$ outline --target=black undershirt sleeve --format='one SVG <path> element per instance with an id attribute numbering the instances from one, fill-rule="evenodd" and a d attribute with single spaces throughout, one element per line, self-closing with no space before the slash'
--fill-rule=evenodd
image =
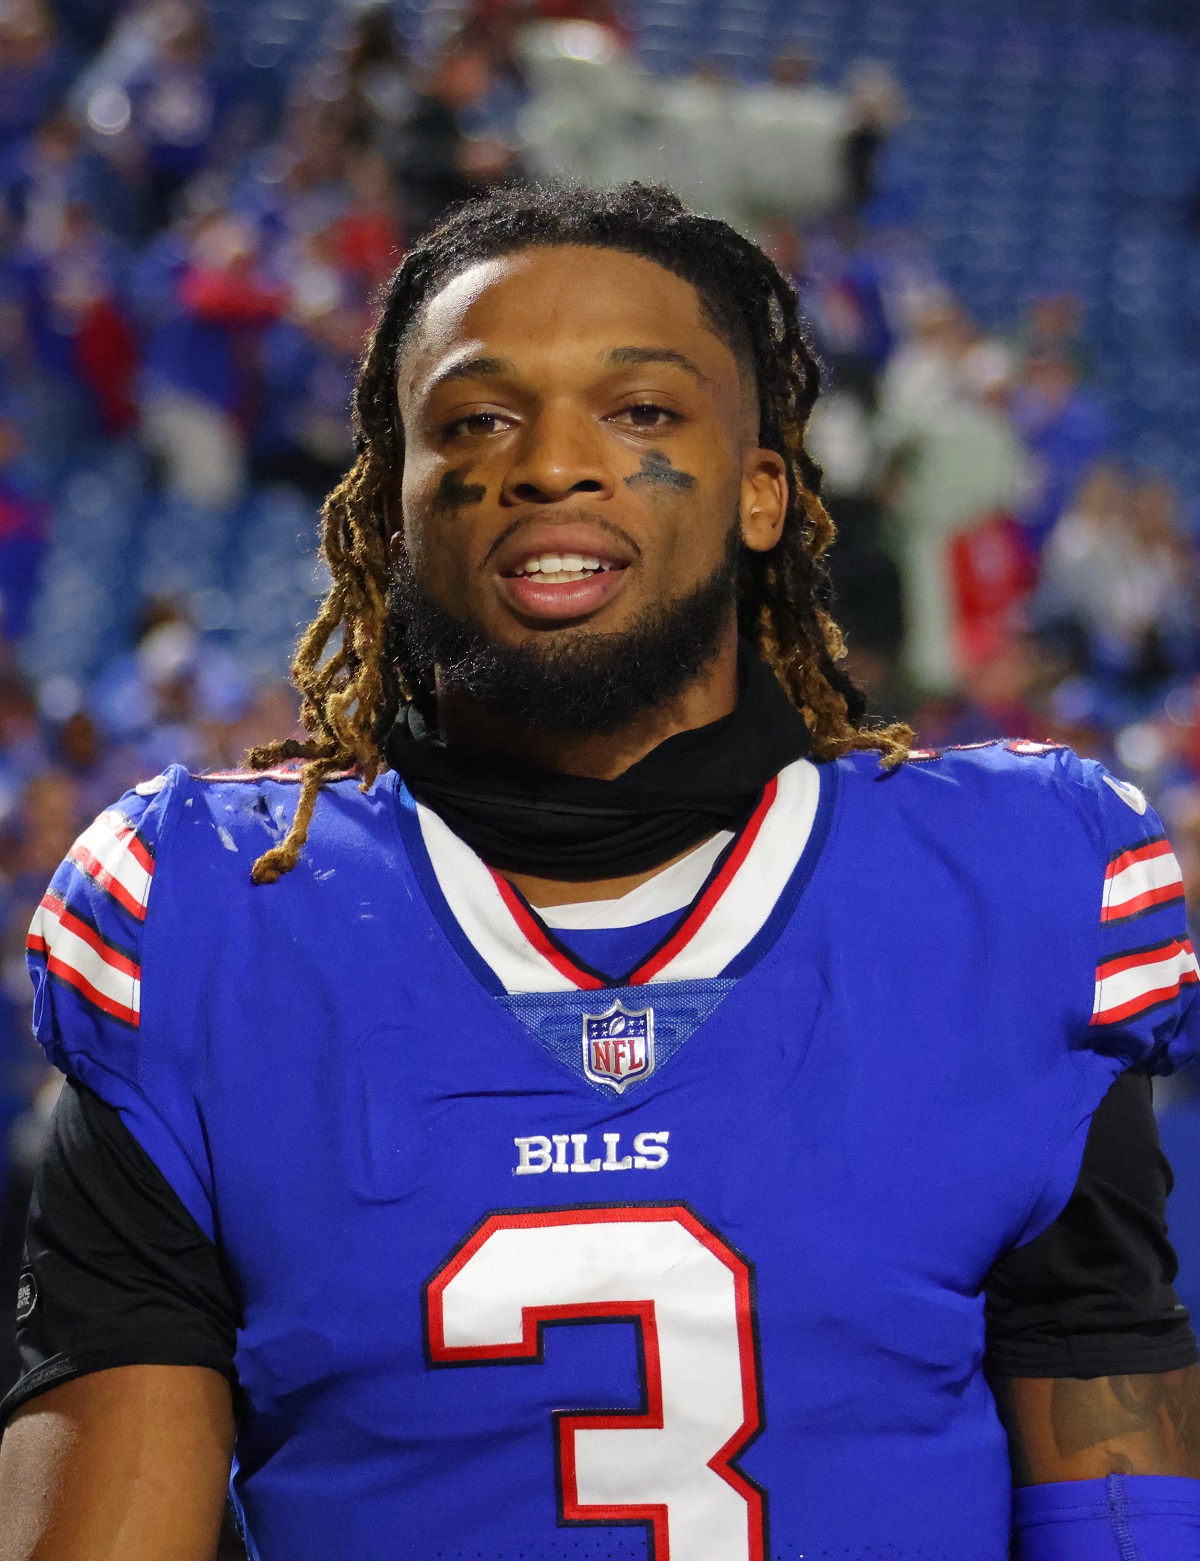
<path id="1" fill-rule="evenodd" d="M 220 1254 L 115 1111 L 87 1089 L 67 1081 L 59 1098 L 35 1181 L 28 1220 L 25 1259 L 17 1295 L 17 1345 L 23 1374 L 0 1406 L 0 1423 L 25 1400 L 71 1379 L 111 1367 L 136 1364 L 206 1366 L 221 1372 L 233 1383 L 239 1308 Z"/>
<path id="2" fill-rule="evenodd" d="M 241 1309 L 219 1249 L 201 1230 L 117 1113 L 86 1089 L 68 1082 L 62 1091 L 35 1184 L 18 1305 L 18 1345 L 24 1374 L 0 1406 L 0 1421 L 28 1399 L 74 1377 L 116 1366 L 136 1364 L 207 1366 L 235 1381 L 234 1358 Z M 1154 1122 L 1148 1079 L 1128 1074 L 1115 1084 L 1093 1118 L 1077 1186 L 1063 1213 L 1044 1234 L 996 1262 L 985 1285 L 989 1371 L 1006 1376 L 1083 1377 L 1160 1372 L 1191 1364 L 1199 1358 L 1195 1338 L 1172 1287 L 1177 1265 L 1166 1232 L 1165 1203 L 1172 1182 Z"/>
<path id="3" fill-rule="evenodd" d="M 1172 1288 L 1179 1267 L 1167 1233 L 1166 1205 L 1173 1181 L 1153 1114 L 1151 1083 L 1148 1076 L 1126 1072 L 1112 1086 L 1093 1117 L 1075 1190 L 1059 1218 L 1036 1239 L 998 1259 L 985 1282 L 988 1372 L 1008 1377 L 1083 1378 L 1162 1372 L 1191 1365 L 1200 1358 L 1188 1314 Z"/>

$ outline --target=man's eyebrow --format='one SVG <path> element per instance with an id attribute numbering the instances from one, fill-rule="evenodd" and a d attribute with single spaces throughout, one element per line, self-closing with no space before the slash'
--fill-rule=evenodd
<path id="1" fill-rule="evenodd" d="M 708 377 L 685 355 L 673 349 L 630 346 L 609 349 L 601 355 L 601 362 L 611 367 L 632 367 L 655 364 L 666 364 L 680 368 L 702 383 L 709 383 Z"/>
<path id="2" fill-rule="evenodd" d="M 510 360 L 494 357 L 476 356 L 450 365 L 433 376 L 426 390 L 431 391 L 444 384 L 462 379 L 493 378 L 517 372 L 515 366 Z"/>

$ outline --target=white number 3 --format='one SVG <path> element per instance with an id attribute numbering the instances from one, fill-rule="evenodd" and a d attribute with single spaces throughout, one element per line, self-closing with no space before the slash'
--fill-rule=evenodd
<path id="1" fill-rule="evenodd" d="M 765 1496 L 732 1462 L 761 1427 L 749 1265 L 684 1207 L 636 1206 L 499 1214 L 489 1217 L 428 1284 L 425 1298 L 429 1356 L 436 1367 L 541 1360 L 543 1324 L 629 1319 L 639 1324 L 644 1367 L 643 1412 L 556 1415 L 561 1521 L 595 1524 L 645 1522 L 652 1536 L 652 1561 L 765 1561 Z"/>

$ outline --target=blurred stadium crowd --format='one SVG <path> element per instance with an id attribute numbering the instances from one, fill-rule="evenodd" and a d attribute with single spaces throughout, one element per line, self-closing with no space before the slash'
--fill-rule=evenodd
<path id="1" fill-rule="evenodd" d="M 841 535 L 833 565 L 852 666 L 881 714 L 907 716 L 928 746 L 1006 735 L 1065 740 L 1148 788 L 1168 820 L 1200 916 L 1200 450 L 1200 259 L 1195 200 L 1200 171 L 1200 23 L 1144 0 L 1018 6 L 975 0 L 946 11 L 933 0 L 449 0 L 337 7 L 327 0 L 2 0 L 0 26 L 0 1189 L 8 1186 L 0 1265 L 14 1265 L 26 1176 L 55 1087 L 30 1043 L 23 935 L 46 881 L 82 826 L 129 785 L 170 764 L 229 767 L 250 744 L 296 725 L 284 674 L 291 642 L 322 588 L 314 536 L 318 502 L 352 458 L 347 401 L 375 294 L 405 247 L 451 203 L 503 179 L 656 177 L 757 235 L 795 280 L 830 382 L 811 431 Z"/>

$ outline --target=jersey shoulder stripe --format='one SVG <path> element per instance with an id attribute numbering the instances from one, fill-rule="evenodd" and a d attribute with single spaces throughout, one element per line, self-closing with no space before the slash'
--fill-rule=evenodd
<path id="1" fill-rule="evenodd" d="M 141 965 L 103 935 L 95 925 L 70 908 L 52 889 L 44 895 L 36 911 L 26 941 L 27 952 L 45 960 L 47 975 L 72 987 L 83 998 L 106 1015 L 134 1028 L 140 1019 Z"/>
<path id="2" fill-rule="evenodd" d="M 1178 997 L 1183 986 L 1200 983 L 1200 969 L 1190 938 L 1178 936 L 1104 960 L 1097 967 L 1092 1025 L 1124 1023 Z"/>
<path id="3" fill-rule="evenodd" d="M 26 939 L 27 962 L 36 989 L 46 988 L 48 1000 L 35 1010 L 35 1031 L 53 1060 L 61 1066 L 60 1046 L 71 1047 L 70 1036 L 91 1035 L 97 1025 L 113 1023 L 125 1034 L 140 1027 L 142 987 L 141 947 L 156 867 L 156 845 L 172 778 L 166 776 L 142 783 L 97 817 L 73 844 L 36 909 Z"/>
<path id="4" fill-rule="evenodd" d="M 99 887 L 136 920 L 144 922 L 154 871 L 153 850 L 126 814 L 117 808 L 109 808 L 76 840 L 67 858 L 96 882 Z"/>
<path id="5" fill-rule="evenodd" d="M 1115 853 L 1107 863 L 1101 919 L 1104 924 L 1136 919 L 1159 907 L 1184 898 L 1184 889 L 1181 869 L 1166 837 L 1159 835 L 1135 847 Z"/>

